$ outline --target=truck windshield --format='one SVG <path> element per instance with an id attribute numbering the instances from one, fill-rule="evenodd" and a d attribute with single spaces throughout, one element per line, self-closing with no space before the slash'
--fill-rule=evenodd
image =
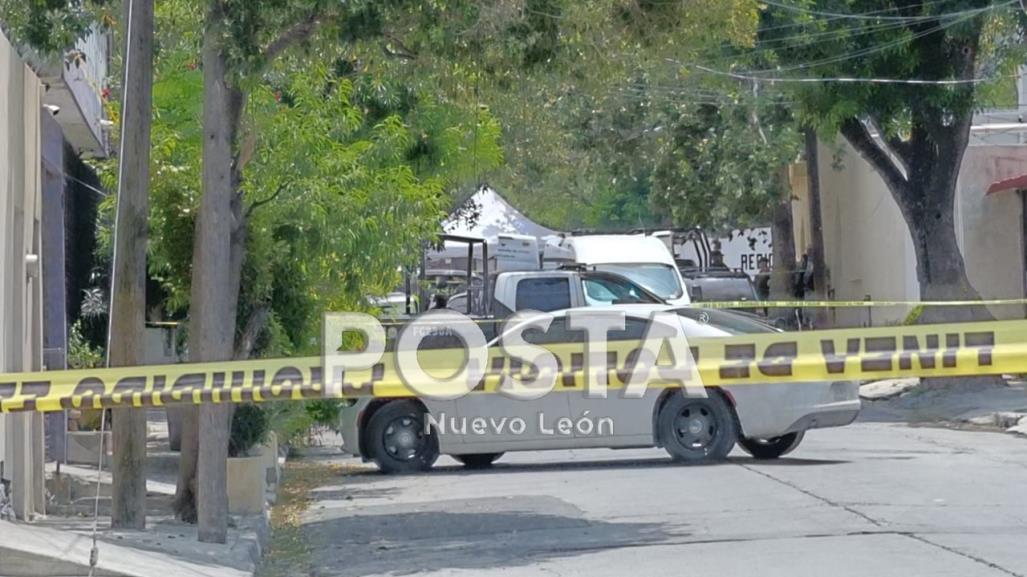
<path id="1" fill-rule="evenodd" d="M 657 263 L 626 263 L 622 264 L 596 264 L 595 269 L 615 273 L 625 277 L 665 300 L 675 299 L 682 296 L 682 288 L 677 270 L 673 266 Z"/>
<path id="2" fill-rule="evenodd" d="M 639 286 L 624 279 L 610 278 L 606 275 L 603 276 L 587 276 L 581 279 L 586 299 L 589 305 L 629 304 L 648 303 L 656 303 L 660 302 Z"/>

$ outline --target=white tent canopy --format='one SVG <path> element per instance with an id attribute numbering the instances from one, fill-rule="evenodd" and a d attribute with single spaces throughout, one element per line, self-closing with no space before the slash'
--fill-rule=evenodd
<path id="1" fill-rule="evenodd" d="M 444 233 L 455 235 L 491 239 L 500 234 L 516 234 L 532 236 L 541 238 L 560 235 L 559 232 L 534 222 L 509 203 L 491 188 L 483 187 L 466 201 L 461 208 L 449 216 L 443 223 Z"/>

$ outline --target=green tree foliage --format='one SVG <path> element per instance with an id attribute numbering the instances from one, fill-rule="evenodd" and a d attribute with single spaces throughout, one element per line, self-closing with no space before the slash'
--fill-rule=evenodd
<path id="1" fill-rule="evenodd" d="M 106 0 L 0 0 L 0 28 L 17 42 L 21 42 L 46 55 L 62 55 L 73 47 L 76 42 L 88 35 L 94 25 L 110 29 L 115 26 L 116 18 L 112 13 L 110 3 Z"/>
<path id="2" fill-rule="evenodd" d="M 240 302 L 240 332 L 251 312 L 269 307 L 268 328 L 258 337 L 258 354 L 316 353 L 320 316 L 324 311 L 366 309 L 366 296 L 386 293 L 399 284 L 401 267 L 417 263 L 422 242 L 434 237 L 450 203 L 449 195 L 475 180 L 475 161 L 480 169 L 492 169 L 502 160 L 499 126 L 487 112 L 446 102 L 386 74 L 389 69 L 355 58 L 361 46 L 343 46 L 331 35 L 282 60 L 251 81 L 242 149 L 248 158 L 242 188 L 248 207 L 249 223 Z M 166 2 L 157 5 L 158 54 L 154 96 L 152 211 L 151 215 L 150 274 L 164 288 L 166 315 L 182 319 L 188 310 L 195 216 L 200 198 L 202 75 L 197 65 L 199 16 L 191 2 Z M 106 184 L 113 185 L 113 164 L 107 164 L 104 174 Z M 479 152 L 476 161 L 467 153 L 475 148 Z"/>
<path id="3" fill-rule="evenodd" d="M 528 0 L 521 2 L 490 2 L 430 19 L 450 31 L 440 40 L 430 34 L 418 36 L 412 23 L 392 31 L 422 66 L 428 66 L 440 92 L 486 105 L 503 123 L 506 164 L 486 178 L 527 213 L 553 227 L 623 229 L 668 224 L 718 226 L 765 217 L 778 161 L 794 158 L 797 142 L 790 118 L 782 109 L 754 111 L 765 99 L 747 97 L 734 86 L 716 86 L 702 78 L 682 79 L 674 61 L 753 42 L 759 14 L 757 3 L 740 0 L 711 4 L 610 0 L 590 2 Z M 471 71 L 470 85 L 450 82 L 449 68 Z M 701 158 L 684 158 L 700 148 L 710 153 Z M 717 141 L 715 153 L 707 143 Z"/>

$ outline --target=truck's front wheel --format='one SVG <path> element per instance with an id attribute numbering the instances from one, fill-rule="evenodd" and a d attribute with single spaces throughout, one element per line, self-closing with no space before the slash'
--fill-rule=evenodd
<path id="1" fill-rule="evenodd" d="M 371 458 L 383 473 L 409 473 L 429 470 L 439 456 L 438 438 L 434 432 L 426 427 L 426 411 L 421 404 L 411 400 L 392 401 L 374 413 L 366 427 L 365 432 L 368 436 L 367 444 Z"/>

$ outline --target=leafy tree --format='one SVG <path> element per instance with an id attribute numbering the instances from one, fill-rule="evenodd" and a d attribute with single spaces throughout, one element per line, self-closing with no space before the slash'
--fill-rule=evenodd
<path id="1" fill-rule="evenodd" d="M 799 77 L 829 80 L 788 84 L 801 106 L 801 115 L 824 134 L 840 132 L 885 181 L 909 228 L 914 246 L 921 297 L 927 299 L 978 298 L 978 294 L 969 281 L 956 239 L 954 212 L 956 182 L 967 143 L 974 110 L 1000 95 L 1021 61 L 1022 12 L 1006 2 L 975 1 L 927 2 L 880 0 L 834 0 L 769 6 L 759 44 L 774 66 L 735 75 L 765 79 Z M 950 308 L 925 310 L 924 320 L 958 320 L 990 316 L 982 307 Z M 887 79 L 883 82 L 838 82 L 832 78 Z"/>
<path id="2" fill-rule="evenodd" d="M 355 20 L 343 17 L 337 4 L 301 3 L 255 7 L 211 2 L 201 25 L 196 2 L 181 0 L 158 5 L 159 56 L 154 137 L 157 183 L 151 225 L 155 232 L 150 267 L 167 291 L 169 309 L 189 309 L 189 351 L 194 361 L 311 350 L 321 310 L 328 308 L 366 306 L 365 295 L 385 292 L 398 284 L 400 267 L 415 262 L 422 241 L 433 235 L 444 212 L 445 192 L 468 176 L 463 150 L 483 150 L 482 159 L 499 159 L 496 124 L 480 110 L 463 113 L 426 92 L 388 83 L 375 67 L 359 65 L 344 39 L 356 32 L 336 24 Z M 184 518 L 193 518 L 198 493 L 202 540 L 223 540 L 223 463 L 228 416 L 215 407 L 203 407 L 199 439 L 196 426 L 186 422 L 177 509 Z M 196 463 L 207 472 L 196 478 Z M 345 6 L 359 13 L 361 4 Z"/>

